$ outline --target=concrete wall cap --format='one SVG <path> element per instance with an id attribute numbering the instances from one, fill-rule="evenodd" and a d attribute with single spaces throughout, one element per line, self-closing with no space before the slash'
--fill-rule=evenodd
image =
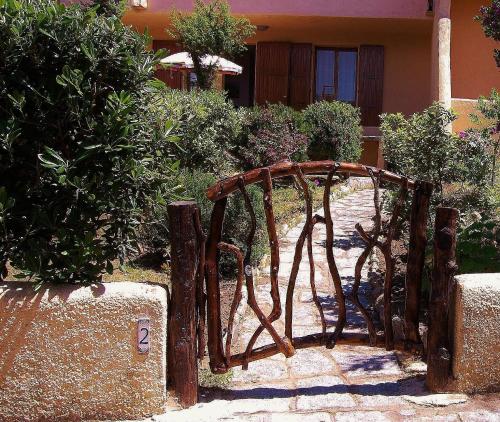
<path id="1" fill-rule="evenodd" d="M 464 274 L 456 276 L 455 278 L 458 284 L 459 284 L 465 289 L 491 289 L 496 291 L 500 291 L 500 273 L 479 273 L 477 274 Z"/>
<path id="2" fill-rule="evenodd" d="M 450 384 L 451 389 L 462 392 L 471 393 L 500 391 L 500 349 L 497 344 L 500 336 L 500 273 L 486 273 L 484 274 L 465 274 L 454 277 L 457 282 L 455 290 L 453 324 L 453 379 Z"/>

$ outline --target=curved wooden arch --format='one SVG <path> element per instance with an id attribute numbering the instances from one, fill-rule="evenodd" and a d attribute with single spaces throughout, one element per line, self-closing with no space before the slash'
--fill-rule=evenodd
<path id="1" fill-rule="evenodd" d="M 409 190 L 415 187 L 415 182 L 402 176 L 384 170 L 379 168 L 353 163 L 337 162 L 329 160 L 323 161 L 314 161 L 299 163 L 294 163 L 290 161 L 283 161 L 272 165 L 268 167 L 272 179 L 280 178 L 295 175 L 298 167 L 303 174 L 315 174 L 328 173 L 335 168 L 336 173 L 347 173 L 360 176 L 370 176 L 370 173 L 377 175 L 380 173 L 380 180 L 402 185 L 407 180 Z M 245 186 L 251 184 L 263 181 L 264 177 L 261 167 L 228 178 L 220 181 L 214 185 L 207 189 L 206 196 L 212 201 L 216 201 L 225 197 L 239 189 L 238 183 L 243 183 Z"/>

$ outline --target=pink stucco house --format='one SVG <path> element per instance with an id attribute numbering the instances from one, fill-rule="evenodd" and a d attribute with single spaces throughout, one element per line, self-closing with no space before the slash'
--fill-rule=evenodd
<path id="1" fill-rule="evenodd" d="M 468 114 L 479 95 L 487 95 L 493 87 L 500 88 L 500 72 L 493 57 L 494 42 L 485 38 L 480 24 L 473 19 L 482 5 L 491 4 L 491 0 L 284 0 L 229 0 L 233 13 L 246 16 L 258 28 L 255 36 L 248 40 L 248 52 L 237 60 L 245 68 L 242 76 L 225 78 L 225 87 L 236 104 L 244 106 L 269 102 L 281 102 L 299 109 L 316 100 L 324 98 L 347 101 L 360 107 L 365 131 L 363 162 L 381 165 L 378 138 L 379 114 L 386 112 L 401 112 L 408 114 L 419 111 L 438 100 L 455 109 L 461 115 L 452 128 L 457 131 L 468 125 Z M 168 35 L 169 15 L 172 8 L 189 11 L 193 0 L 132 0 L 132 6 L 123 19 L 142 32 L 146 27 L 153 38 L 153 48 L 167 48 L 174 53 L 178 48 Z M 171 72 L 165 72 L 160 75 L 170 86 L 178 86 L 179 82 Z"/>

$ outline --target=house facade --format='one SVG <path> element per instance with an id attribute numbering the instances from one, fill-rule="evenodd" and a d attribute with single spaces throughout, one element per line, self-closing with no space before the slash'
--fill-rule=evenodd
<path id="1" fill-rule="evenodd" d="M 235 60 L 245 68 L 242 75 L 225 77 L 224 86 L 235 103 L 241 106 L 280 102 L 300 110 L 314 101 L 335 99 L 345 101 L 360 107 L 365 135 L 362 162 L 373 165 L 381 165 L 378 124 L 380 113 L 401 112 L 408 115 L 422 110 L 436 100 L 456 110 L 460 116 L 452 128 L 458 132 L 469 125 L 468 116 L 479 95 L 488 95 L 492 88 L 500 88 L 500 73 L 492 54 L 495 43 L 485 37 L 480 23 L 473 19 L 482 5 L 490 4 L 492 0 L 270 0 L 229 0 L 233 14 L 246 16 L 257 28 L 255 36 L 248 40 L 248 53 Z M 188 12 L 192 7 L 192 0 L 132 0 L 134 5 L 126 13 L 124 21 L 140 31 L 147 29 L 153 38 L 153 49 L 166 48 L 173 52 L 179 51 L 179 47 L 168 37 L 169 17 L 172 8 Z M 171 86 L 180 87 L 180 76 L 171 71 L 161 71 L 158 76 Z"/>

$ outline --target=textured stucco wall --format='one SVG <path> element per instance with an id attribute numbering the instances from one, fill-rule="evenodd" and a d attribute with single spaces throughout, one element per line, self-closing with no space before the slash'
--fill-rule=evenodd
<path id="1" fill-rule="evenodd" d="M 229 0 L 232 12 L 238 14 L 278 14 L 304 16 L 334 16 L 357 17 L 394 17 L 410 19 L 426 19 L 427 0 L 369 0 L 317 0 L 313 1 L 293 0 L 255 0 L 251 1 L 245 0 Z M 174 7 L 180 10 L 192 10 L 193 0 L 148 0 L 148 9 L 155 11 L 169 11 Z"/>
<path id="2" fill-rule="evenodd" d="M 45 287 L 36 293 L 28 283 L 8 283 L 0 286 L 0 421 L 12 421 L 106 419 L 131 419 L 164 412 L 166 397 L 165 387 L 166 371 L 166 314 L 167 306 L 166 291 L 160 286 L 126 282 L 122 283 L 99 284 L 91 287 L 79 287 L 64 285 Z M 137 319 L 140 315 L 149 317 L 151 325 L 151 346 L 148 354 L 139 354 L 137 347 Z"/>
<path id="3" fill-rule="evenodd" d="M 477 109 L 478 100 L 452 98 L 452 109 L 457 115 L 457 119 L 453 123 L 453 130 L 456 134 L 469 128 L 483 128 L 495 126 L 495 121 L 483 118 Z M 470 117 L 471 113 L 480 117 L 479 122 L 472 121 Z"/>
<path id="4" fill-rule="evenodd" d="M 453 376 L 452 389 L 470 393 L 488 391 L 500 391 L 500 273 L 494 274 L 469 274 L 456 276 L 457 283 L 455 293 L 454 345 L 453 360 Z"/>
<path id="5" fill-rule="evenodd" d="M 474 20 L 474 16 L 478 15 L 481 6 L 492 4 L 491 0 L 453 0 L 451 6 L 451 18 L 452 22 L 451 33 L 451 68 L 452 94 L 453 98 L 476 99 L 481 95 L 489 95 L 492 88 L 500 89 L 500 70 L 496 65 L 493 53 L 493 48 L 498 48 L 498 44 L 490 38 L 486 38 L 480 22 Z"/>

